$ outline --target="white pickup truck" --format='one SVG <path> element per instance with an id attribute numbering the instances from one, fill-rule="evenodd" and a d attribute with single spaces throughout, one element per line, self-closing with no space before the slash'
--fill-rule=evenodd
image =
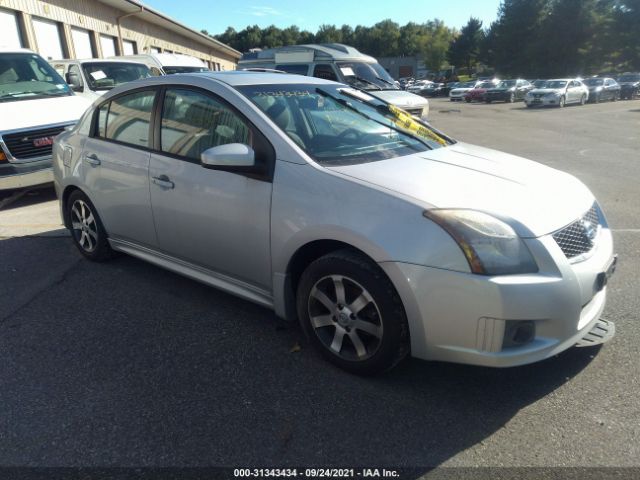
<path id="1" fill-rule="evenodd" d="M 88 99 L 75 95 L 58 73 L 42 58 L 31 50 L 0 48 L 0 191 L 33 186 L 52 182 L 51 158 L 53 139 L 67 127 L 75 124 L 91 103 Z"/>

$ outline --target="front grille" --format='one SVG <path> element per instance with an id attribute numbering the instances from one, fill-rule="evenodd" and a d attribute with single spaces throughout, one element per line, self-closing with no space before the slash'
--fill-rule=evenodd
<path id="1" fill-rule="evenodd" d="M 49 143 L 49 139 L 59 134 L 64 130 L 65 126 L 57 126 L 55 127 L 45 128 L 6 134 L 3 135 L 2 138 L 10 154 L 15 158 L 19 160 L 48 156 L 52 154 L 52 144 Z"/>
<path id="2" fill-rule="evenodd" d="M 594 247 L 597 236 L 600 226 L 600 219 L 595 204 L 584 216 L 562 229 L 554 233 L 552 236 L 567 258 L 572 258 L 588 252 Z"/>

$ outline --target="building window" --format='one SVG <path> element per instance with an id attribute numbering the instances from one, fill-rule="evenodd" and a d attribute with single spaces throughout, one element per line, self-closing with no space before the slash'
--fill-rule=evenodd
<path id="1" fill-rule="evenodd" d="M 116 44 L 115 37 L 102 34 L 100 36 L 100 41 L 102 53 L 102 57 L 105 58 L 116 56 Z"/>
<path id="2" fill-rule="evenodd" d="M 17 17 L 14 12 L 5 10 L 0 10 L 0 32 L 2 32 L 2 36 L 3 46 L 11 48 L 20 48 L 23 46 L 22 39 Z"/>
<path id="3" fill-rule="evenodd" d="M 123 40 L 123 54 L 126 55 L 132 55 L 137 54 L 137 46 L 135 41 L 125 40 Z"/>
<path id="4" fill-rule="evenodd" d="M 154 53 L 158 54 L 161 53 L 161 49 L 158 47 L 151 46 L 149 49 L 150 53 Z"/>
<path id="5" fill-rule="evenodd" d="M 75 52 L 75 57 L 79 59 L 88 58 L 93 58 L 96 56 L 92 45 L 90 32 L 87 30 L 74 27 L 71 30 L 71 34 Z"/>
<path id="6" fill-rule="evenodd" d="M 64 58 L 62 40 L 58 23 L 48 20 L 40 18 L 33 18 L 32 21 L 34 30 L 39 53 L 46 59 L 50 60 L 55 59 L 60 59 Z"/>

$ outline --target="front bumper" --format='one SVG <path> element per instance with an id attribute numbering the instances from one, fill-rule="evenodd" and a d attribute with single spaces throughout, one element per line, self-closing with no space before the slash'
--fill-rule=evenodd
<path id="1" fill-rule="evenodd" d="M 599 275 L 606 270 L 613 257 L 613 247 L 610 230 L 602 229 L 596 249 L 588 259 L 574 264 L 569 262 L 551 236 L 525 240 L 540 268 L 537 274 L 510 275 L 489 277 L 405 263 L 387 262 L 380 264 L 396 286 L 405 306 L 410 328 L 412 355 L 418 358 L 496 367 L 508 367 L 532 363 L 555 355 L 577 344 L 594 329 L 604 309 L 606 301 L 606 286 L 598 285 Z M 505 332 L 513 322 L 532 322 L 535 326 L 535 334 L 531 341 L 519 346 L 504 346 Z"/>
<path id="2" fill-rule="evenodd" d="M 14 173 L 7 175 L 2 175 L 0 170 L 0 190 L 6 190 L 30 187 L 49 183 L 53 181 L 53 176 L 51 167 L 48 168 L 21 173 Z"/>
<path id="3" fill-rule="evenodd" d="M 525 98 L 525 103 L 528 105 L 537 106 L 541 106 L 550 105 L 555 106 L 559 105 L 560 99 L 562 97 L 542 97 L 540 98 Z"/>

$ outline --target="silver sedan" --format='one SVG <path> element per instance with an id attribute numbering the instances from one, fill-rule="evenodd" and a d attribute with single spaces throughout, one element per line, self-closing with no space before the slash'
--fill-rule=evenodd
<path id="1" fill-rule="evenodd" d="M 419 358 L 501 367 L 537 362 L 578 344 L 598 344 L 613 336 L 613 324 L 600 319 L 607 295 L 607 281 L 615 267 L 612 238 L 605 216 L 589 189 L 572 176 L 522 158 L 458 142 L 394 106 L 345 85 L 309 77 L 269 73 L 229 72 L 155 77 L 116 88 L 97 101 L 74 128 L 58 136 L 54 148 L 54 175 L 64 222 L 81 254 L 92 261 L 107 261 L 118 250 L 270 308 L 280 317 L 299 321 L 310 341 L 327 359 L 345 369 L 362 374 L 387 370 L 409 354 Z"/>

